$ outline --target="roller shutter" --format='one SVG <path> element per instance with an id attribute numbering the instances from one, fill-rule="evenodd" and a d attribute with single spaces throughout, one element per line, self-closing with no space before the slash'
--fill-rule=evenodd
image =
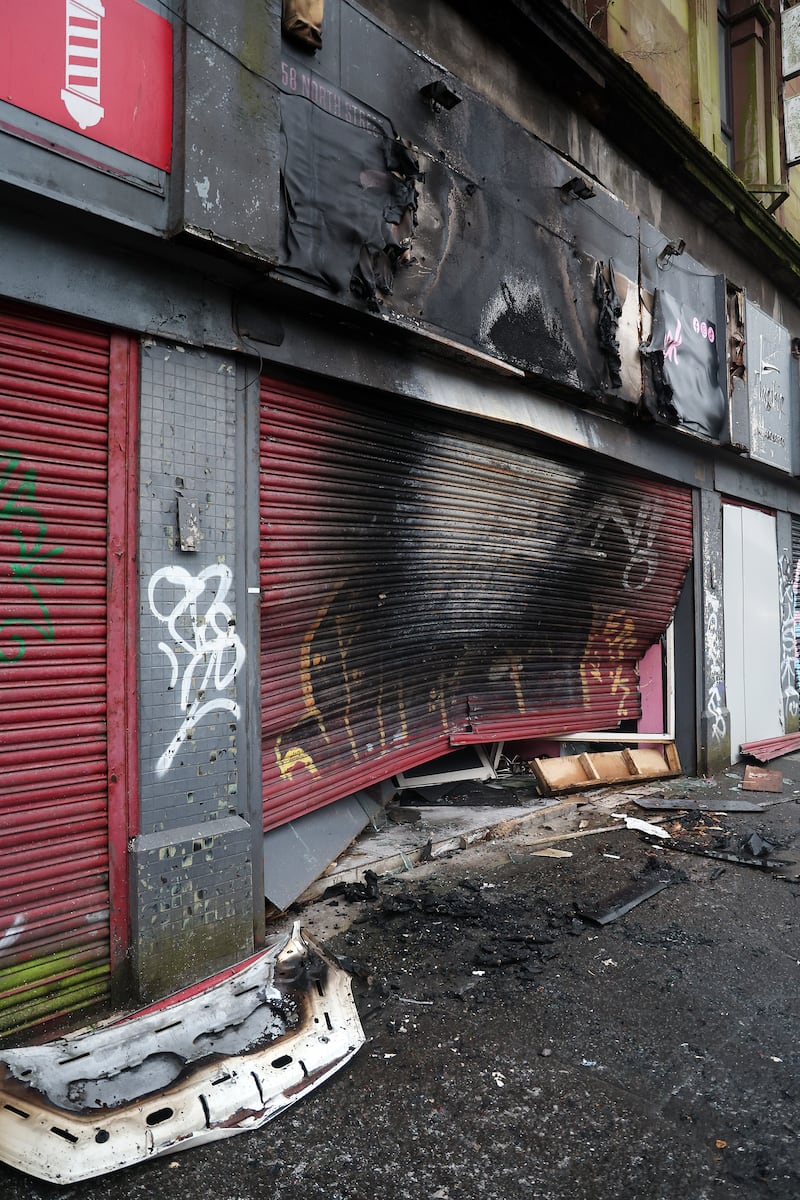
<path id="1" fill-rule="evenodd" d="M 374 407 L 265 382 L 262 389 L 261 486 L 263 760 L 266 827 L 280 823 L 465 742 L 611 728 L 640 714 L 635 663 L 668 625 L 690 557 L 692 540 L 690 491 L 553 456 L 524 435 L 493 424 L 459 423 L 394 398 Z"/>
<path id="2" fill-rule="evenodd" d="M 0 943 L 0 1033 L 72 1010 L 106 995 L 109 978 L 109 864 L 106 688 L 109 335 L 88 329 L 63 327 L 0 310 Z"/>

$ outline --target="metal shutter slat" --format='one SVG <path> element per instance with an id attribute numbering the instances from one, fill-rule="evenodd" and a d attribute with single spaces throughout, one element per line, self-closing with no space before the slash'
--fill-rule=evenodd
<path id="1" fill-rule="evenodd" d="M 0 1033 L 62 1014 L 107 995 L 110 975 L 106 661 L 106 577 L 110 340 L 106 334 L 0 311 L 0 465 L 5 466 L 5 521 L 0 517 L 0 646 L 13 661 L 0 661 Z M 31 561 L 22 554 L 20 545 L 39 548 Z"/>

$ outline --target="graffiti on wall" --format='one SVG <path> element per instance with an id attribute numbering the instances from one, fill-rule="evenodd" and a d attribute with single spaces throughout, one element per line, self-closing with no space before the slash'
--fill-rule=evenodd
<path id="1" fill-rule="evenodd" d="M 683 246 L 668 243 L 651 263 L 650 282 L 653 286 L 653 318 L 650 339 L 641 351 L 650 368 L 645 377 L 645 408 L 653 418 L 709 438 L 719 438 L 724 435 L 728 413 L 724 335 L 717 332 L 726 328 L 724 277 L 710 274 L 698 263 L 683 252 Z"/>
<path id="2" fill-rule="evenodd" d="M 791 558 L 785 551 L 779 559 L 780 585 L 781 643 L 781 686 L 784 703 L 784 717 L 793 718 L 798 715 L 798 693 L 796 683 L 797 664 L 796 657 L 795 617 L 797 572 L 793 575 Z"/>
<path id="3" fill-rule="evenodd" d="M 509 735 L 534 736 L 555 730 L 614 727 L 641 714 L 636 663 L 667 627 L 691 552 L 691 496 L 682 490 L 584 469 L 570 459 L 554 460 L 529 447 L 434 422 L 422 414 L 416 422 L 322 398 L 288 395 L 264 414 L 273 436 L 262 441 L 262 640 L 263 768 L 269 815 L 320 803 L 392 774 L 398 763 L 435 758 L 461 743 Z M 301 494 L 302 508 L 280 497 Z"/>
<path id="4" fill-rule="evenodd" d="M 34 611 L 29 614 L 11 615 L 0 619 L 0 664 L 15 663 L 22 659 L 28 649 L 28 638 L 33 632 L 49 642 L 55 638 L 55 631 L 48 607 L 40 589 L 44 585 L 62 585 L 63 578 L 52 575 L 52 560 L 64 552 L 61 546 L 46 547 L 47 525 L 35 503 L 36 472 L 33 467 L 23 468 L 19 456 L 9 455 L 0 459 L 0 539 L 10 534 L 10 540 L 16 544 L 16 559 L 9 564 L 11 580 L 23 586 L 32 598 Z"/>
<path id="5" fill-rule="evenodd" d="M 709 682 L 706 707 L 711 718 L 710 735 L 712 743 L 718 747 L 728 739 L 728 723 L 724 679 L 724 656 L 721 617 L 721 597 L 714 591 L 709 589 L 706 595 L 706 617 L 705 640 Z"/>
<path id="6" fill-rule="evenodd" d="M 624 718 L 635 698 L 635 680 L 630 673 L 629 664 L 636 657 L 637 639 L 635 623 L 630 614 L 622 610 L 612 612 L 595 628 L 591 631 L 581 669 L 585 703 L 590 704 L 592 692 L 599 690 L 617 699 L 617 716 L 620 720 Z"/>
<path id="7" fill-rule="evenodd" d="M 194 575 L 178 565 L 164 566 L 152 575 L 148 585 L 148 599 L 151 613 L 168 631 L 171 642 L 161 641 L 159 646 L 171 666 L 170 690 L 175 689 L 180 679 L 180 710 L 184 715 L 174 736 L 156 764 L 156 774 L 161 778 L 170 768 L 176 755 L 198 724 L 215 711 L 227 713 L 236 721 L 240 716 L 240 708 L 236 701 L 225 693 L 232 685 L 245 660 L 245 648 L 236 631 L 234 616 L 227 600 L 232 584 L 231 568 L 224 564 L 214 564 Z"/>
<path id="8" fill-rule="evenodd" d="M 794 620 L 795 642 L 794 656 L 795 670 L 795 686 L 800 694 L 800 559 L 798 559 L 795 568 L 793 581 L 794 603 Z"/>
<path id="9" fill-rule="evenodd" d="M 728 736 L 727 719 L 725 708 L 725 702 L 724 685 L 722 681 L 715 681 L 709 690 L 708 703 L 708 711 L 712 718 L 712 723 L 710 732 L 713 743 L 719 745 L 725 742 Z"/>
<path id="10" fill-rule="evenodd" d="M 659 561 L 657 539 L 661 522 L 660 505 L 654 500 L 644 501 L 633 510 L 625 511 L 619 501 L 603 497 L 576 516 L 575 530 L 566 544 L 572 549 L 577 549 L 584 556 L 602 560 L 608 558 L 608 526 L 614 526 L 623 539 L 624 565 L 622 569 L 621 584 L 625 591 L 643 591 L 656 576 Z M 581 541 L 588 537 L 588 544 L 581 547 Z"/>

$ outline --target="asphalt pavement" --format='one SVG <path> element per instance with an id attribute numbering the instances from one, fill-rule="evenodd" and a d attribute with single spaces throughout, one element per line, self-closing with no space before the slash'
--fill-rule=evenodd
<path id="1" fill-rule="evenodd" d="M 71 1187 L 48 1186 L 0 1164 L 2 1200 L 120 1200 L 137 1197 L 177 1200 L 563 1200 L 708 1200 L 800 1197 L 800 938 L 800 754 L 770 764 L 783 778 L 781 794 L 741 792 L 742 766 L 711 780 L 680 780 L 652 789 L 647 803 L 686 801 L 689 810 L 639 808 L 626 799 L 625 813 L 660 825 L 672 835 L 662 839 L 622 825 L 608 832 L 608 792 L 601 811 L 589 796 L 575 811 L 570 832 L 552 844 L 562 856 L 540 856 L 548 819 L 380 882 L 371 899 L 353 892 L 321 898 L 296 915 L 350 971 L 367 1042 L 354 1059 L 330 1080 L 261 1130 L 152 1161 Z M 762 811 L 713 813 L 713 805 L 744 798 L 768 805 Z M 625 911 L 627 900 L 652 892 Z"/>

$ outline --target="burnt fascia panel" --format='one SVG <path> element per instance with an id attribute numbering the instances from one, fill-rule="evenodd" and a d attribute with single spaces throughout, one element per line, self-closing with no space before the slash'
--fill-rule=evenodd
<path id="1" fill-rule="evenodd" d="M 375 311 L 431 330 L 573 392 L 616 395 L 637 404 L 640 394 L 637 220 L 621 202 L 598 186 L 592 198 L 563 200 L 562 186 L 573 176 L 575 167 L 481 98 L 459 86 L 464 101 L 448 113 L 436 113 L 420 99 L 420 90 L 440 69 L 345 4 L 342 8 L 341 88 L 323 74 L 319 63 L 284 45 L 282 64 L 286 157 L 284 161 L 284 269 L 296 281 L 327 290 L 341 303 L 364 308 L 351 282 L 361 242 L 371 245 L 373 217 L 366 209 L 363 160 L 370 178 L 385 168 L 382 160 L 372 163 L 361 143 L 379 153 L 378 139 L 353 126 L 350 116 L 337 120 L 338 111 L 366 113 L 378 132 L 392 130 L 418 156 L 419 172 L 409 254 L 378 296 Z M 619 329 L 601 330 L 596 284 L 599 262 L 608 276 L 610 262 L 622 302 Z M 609 367 L 609 339 L 623 341 L 627 362 L 619 380 Z M 338 154 L 324 141 L 335 134 L 344 146 Z"/>
<path id="2" fill-rule="evenodd" d="M 183 186 L 176 198 L 172 220 L 174 232 L 192 235 L 247 256 L 269 261 L 277 260 L 279 221 L 279 107 L 275 83 L 280 71 L 280 0 L 234 0 L 222 6 L 210 0 L 187 0 L 187 19 L 185 27 L 185 73 L 181 81 L 183 114 L 182 146 Z"/>
<path id="3" fill-rule="evenodd" d="M 564 3 L 539 4 L 526 0 L 499 0 L 489 8 L 478 0 L 466 0 L 462 6 L 479 28 L 498 38 L 528 67 L 535 67 L 538 81 L 582 114 L 661 185 L 716 229 L 717 233 L 789 293 L 796 303 L 800 298 L 800 246 L 795 238 L 777 223 L 757 198 L 668 106 L 627 61 L 610 49 Z"/>
<path id="4" fill-rule="evenodd" d="M 674 243 L 653 227 L 643 223 L 641 239 L 642 287 L 653 318 L 648 340 L 642 351 L 648 365 L 644 372 L 644 407 L 652 419 L 709 439 L 727 442 L 729 435 L 729 397 L 726 344 L 727 319 L 725 277 L 711 273 L 685 251 L 682 244 Z"/>

